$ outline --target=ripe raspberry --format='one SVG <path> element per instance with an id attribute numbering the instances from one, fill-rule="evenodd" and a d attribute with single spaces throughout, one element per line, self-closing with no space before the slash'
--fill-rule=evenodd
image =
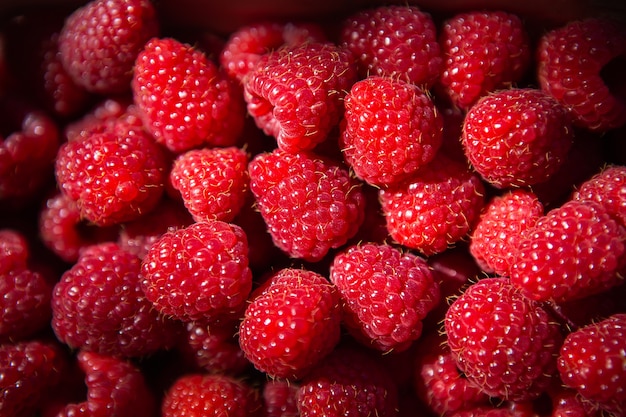
<path id="1" fill-rule="evenodd" d="M 410 176 L 433 159 L 442 143 L 442 119 L 431 99 L 415 85 L 398 80 L 372 76 L 355 83 L 345 98 L 345 111 L 340 142 L 345 159 L 358 177 L 373 185 L 383 185 L 395 183 Z"/>
<path id="2" fill-rule="evenodd" d="M 573 199 L 580 201 L 589 200 L 599 202 L 615 220 L 622 225 L 626 227 L 626 166 L 618 165 L 610 165 L 603 168 L 591 178 L 583 182 L 578 189 L 574 192 Z"/>
<path id="3" fill-rule="evenodd" d="M 254 70 L 249 74 L 244 85 L 244 98 L 247 103 L 248 112 L 254 119 L 257 125 L 267 134 L 276 138 L 279 148 L 288 152 L 310 150 L 325 140 L 330 132 L 339 122 L 343 114 L 343 98 L 356 79 L 356 73 L 349 54 L 346 50 L 329 43 L 308 43 L 291 47 L 286 46 L 263 56 Z"/>
<path id="4" fill-rule="evenodd" d="M 431 255 L 442 252 L 467 236 L 477 220 L 484 204 L 484 187 L 479 177 L 464 165 L 439 154 L 429 165 L 412 177 L 402 182 L 380 190 L 381 205 L 391 237 L 400 244 L 419 251 L 425 255 Z"/>
<path id="5" fill-rule="evenodd" d="M 484 208 L 480 218 L 472 232 L 469 247 L 470 252 L 477 262 L 485 272 L 492 273 L 503 276 L 508 276 L 511 265 L 514 261 L 515 255 L 526 232 L 531 229 L 544 213 L 544 207 L 538 199 L 532 192 L 520 189 L 516 189 L 494 197 Z"/>
<path id="6" fill-rule="evenodd" d="M 103 100 L 98 103 L 89 111 L 76 120 L 67 123 L 64 129 L 64 134 L 68 142 L 84 139 L 89 137 L 93 134 L 113 128 L 118 123 L 129 123 L 140 131 L 143 127 L 142 121 L 133 113 L 138 113 L 136 106 L 132 105 L 132 100 L 125 97 L 111 97 Z"/>
<path id="7" fill-rule="evenodd" d="M 502 90 L 488 95 L 479 100 L 468 112 L 464 122 L 462 140 L 466 155 L 476 171 L 487 181 L 497 188 L 506 188 L 512 186 L 527 186 L 546 181 L 563 163 L 572 144 L 573 130 L 565 108 L 544 92 L 535 88 Z"/>
<path id="8" fill-rule="evenodd" d="M 624 92 L 620 87 L 623 71 L 620 61 L 626 53 L 626 31 L 621 23 L 603 18 L 589 18 L 584 20 L 572 21 L 547 33 L 541 38 L 537 47 L 538 79 L 541 89 L 553 96 L 570 111 L 578 125 L 594 131 L 605 131 L 624 125 L 626 121 L 626 106 Z"/>
<path id="9" fill-rule="evenodd" d="M 207 148 L 188 151 L 178 156 L 174 162 L 170 172 L 170 178 L 173 188 L 180 192 L 185 206 L 197 222 L 215 220 L 230 222 L 236 217 L 246 201 L 249 179 L 247 170 L 248 162 L 248 156 L 244 150 L 236 147 L 226 148 Z"/>
<path id="10" fill-rule="evenodd" d="M 531 55 L 529 36 L 520 18 L 513 14 L 500 11 L 485 11 L 483 12 L 467 12 L 458 14 L 445 21 L 442 27 L 439 39 L 444 63 L 440 81 L 444 93 L 449 97 L 453 104 L 463 109 L 468 109 L 482 96 L 520 81 L 529 67 Z"/>
<path id="11" fill-rule="evenodd" d="M 621 274 L 625 264 L 625 229 L 616 222 L 598 203 L 592 202 L 569 201 L 563 205 L 550 211 L 537 221 L 536 225 L 527 231 L 526 235 L 518 245 L 516 257 L 510 269 L 511 282 L 525 295 L 532 299 L 544 301 L 551 300 L 558 302 L 584 297 L 618 285 L 625 280 Z"/>
<path id="12" fill-rule="evenodd" d="M 134 102 L 141 110 L 146 127 L 156 139 L 174 153 L 178 153 L 202 146 L 234 146 L 243 129 L 245 110 L 240 88 L 199 50 L 171 38 L 152 38 L 137 57 L 132 84 Z"/>
<path id="13" fill-rule="evenodd" d="M 439 77 L 442 66 L 442 58 L 439 44 L 437 40 L 436 26 L 430 14 L 424 12 L 413 6 L 384 6 L 360 11 L 345 19 L 340 30 L 339 43 L 351 52 L 356 58 L 361 79 L 371 75 L 387 76 L 401 79 L 407 82 L 426 87 L 432 86 Z"/>
<path id="14" fill-rule="evenodd" d="M 292 47 L 311 42 L 327 42 L 326 37 L 321 27 L 313 23 L 290 23 L 268 22 L 259 22 L 241 27 L 232 33 L 226 41 L 219 58 L 221 64 L 230 76 L 244 83 L 245 77 L 254 70 L 263 55 L 285 46 Z"/>
<path id="15" fill-rule="evenodd" d="M 448 345 L 459 367 L 470 381 L 480 387 L 488 395 L 507 400 L 524 400 L 536 398 L 549 387 L 556 374 L 556 357 L 562 341 L 559 326 L 542 305 L 525 297 L 510 283 L 508 278 L 485 278 L 472 285 L 458 298 L 452 304 L 446 314 L 444 322 Z"/>
<path id="16" fill-rule="evenodd" d="M 312 271 L 288 268 L 279 270 L 252 298 L 246 309 L 244 318 L 239 329 L 240 344 L 248 359 L 258 369 L 273 377 L 299 379 L 317 365 L 319 361 L 331 352 L 339 341 L 341 316 L 339 294 L 334 286 L 324 277 Z"/>
<path id="17" fill-rule="evenodd" d="M 425 260 L 408 252 L 404 253 L 389 244 L 366 244 L 351 246 L 335 256 L 330 271 L 330 278 L 340 292 L 343 303 L 342 311 L 344 324 L 355 337 L 366 345 L 381 351 L 402 351 L 407 349 L 413 341 L 419 338 L 422 332 L 422 321 L 426 316 L 440 301 L 439 287 L 434 281 L 433 277 Z"/>
<path id="18" fill-rule="evenodd" d="M 363 350 L 348 346 L 341 346 L 328 355 L 309 375 L 302 380 L 297 394 L 298 406 L 301 417 L 325 416 L 332 417 L 349 416 L 364 417 L 371 416 L 392 417 L 397 414 L 398 398 L 398 389 L 387 370 L 376 357 Z"/>
<path id="19" fill-rule="evenodd" d="M 179 327 L 176 322 L 158 314 L 143 294 L 140 283 L 141 277 L 140 273 L 141 261 L 132 254 L 121 250 L 115 243 L 105 243 L 86 248 L 73 266 L 65 272 L 54 288 L 52 298 L 52 326 L 57 338 L 73 348 L 79 348 L 108 355 L 127 357 L 141 357 L 172 346 L 179 332 Z"/>
<path id="20" fill-rule="evenodd" d="M 613 413 L 617 416 L 622 415 L 626 410 L 626 314 L 616 314 L 604 320 L 579 329 L 569 334 L 565 339 L 560 351 L 558 362 L 558 367 L 563 383 L 567 386 L 575 390 L 586 400 L 596 404 L 598 408 Z"/>
<path id="21" fill-rule="evenodd" d="M 95 133 L 85 139 L 66 143 L 60 148 L 57 156 L 55 173 L 61 190 L 77 203 L 83 218 L 97 225 L 105 226 L 134 220 L 155 207 L 161 199 L 167 174 L 167 161 L 164 154 L 148 134 L 140 130 L 133 130 L 126 133 L 111 131 Z"/>
<path id="22" fill-rule="evenodd" d="M 94 0 L 77 9 L 67 18 L 59 36 L 59 48 L 61 61 L 66 70 L 75 82 L 90 91 L 103 94 L 123 93 L 130 91 L 130 87 L 135 59 L 147 41 L 159 33 L 159 25 L 154 7 L 149 0 Z"/>
<path id="23" fill-rule="evenodd" d="M 57 415 L 57 417 L 92 416 L 143 417 L 153 417 L 156 413 L 158 408 L 153 394 L 150 390 L 142 373 L 132 362 L 94 352 L 84 351 L 79 351 L 77 357 L 78 363 L 85 376 L 85 384 L 87 388 L 87 398 L 84 402 L 67 404 Z"/>
<path id="24" fill-rule="evenodd" d="M 488 406 L 479 406 L 465 410 L 461 410 L 448 415 L 445 417 L 536 417 L 538 414 L 533 411 L 526 408 L 519 410 L 507 406 L 498 407 L 490 405 Z"/>
<path id="25" fill-rule="evenodd" d="M 275 379 L 269 379 L 263 386 L 262 394 L 264 403 L 265 412 L 267 417 L 299 417 L 297 405 L 297 393 L 300 385 L 290 381 Z"/>
<path id="26" fill-rule="evenodd" d="M 599 410 L 595 409 L 593 404 L 585 400 L 574 390 L 564 388 L 556 393 L 551 395 L 552 401 L 552 412 L 550 417 L 603 417 Z"/>
<path id="27" fill-rule="evenodd" d="M 305 152 L 292 154 L 277 149 L 272 152 L 261 154 L 254 158 L 249 165 L 250 187 L 257 201 L 257 205 L 266 223 L 275 244 L 291 257 L 304 259 L 310 261 L 318 261 L 326 255 L 331 248 L 337 248 L 345 244 L 359 230 L 364 218 L 364 198 L 358 181 L 351 177 L 348 171 L 337 164 L 314 154 Z"/>
<path id="28" fill-rule="evenodd" d="M 190 374 L 179 377 L 166 392 L 161 407 L 161 416 L 166 417 L 184 416 L 189 417 L 218 417 L 222 416 L 237 417 L 253 417 L 262 415 L 262 404 L 257 391 L 245 382 L 234 379 L 228 376 L 216 374 L 212 375 Z"/>
<path id="29" fill-rule="evenodd" d="M 0 274 L 4 274 L 14 270 L 18 270 L 26 268 L 30 254 L 30 248 L 26 237 L 20 230 L 7 228 L 5 229 L 0 229 Z"/>
<path id="30" fill-rule="evenodd" d="M 143 261 L 142 270 L 143 276 L 142 287 L 147 297 L 160 312 L 187 322 L 197 320 L 207 320 L 216 319 L 219 315 L 236 313 L 243 307 L 252 288 L 251 272 L 248 266 L 248 248 L 246 235 L 239 226 L 216 220 L 202 223 L 195 223 L 187 227 L 165 233 L 151 246 Z"/>

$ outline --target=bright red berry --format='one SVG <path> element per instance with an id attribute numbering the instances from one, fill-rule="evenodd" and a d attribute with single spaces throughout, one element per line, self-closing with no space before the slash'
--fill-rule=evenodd
<path id="1" fill-rule="evenodd" d="M 597 173 L 580 185 L 574 193 L 573 199 L 581 201 L 589 200 L 598 202 L 605 208 L 607 212 L 621 224 L 626 226 L 626 166 L 618 165 L 610 165 L 604 167 Z"/>
<path id="2" fill-rule="evenodd" d="M 331 352 L 339 341 L 341 316 L 340 307 L 340 297 L 335 287 L 323 276 L 309 270 L 288 268 L 279 270 L 261 288 L 248 305 L 239 330 L 240 344 L 247 357 L 255 367 L 273 377 L 299 379 L 317 365 L 319 361 Z"/>
<path id="3" fill-rule="evenodd" d="M 312 149 L 326 139 L 331 130 L 337 126 L 343 114 L 343 99 L 356 79 L 356 73 L 349 52 L 330 43 L 306 43 L 296 46 L 284 47 L 264 55 L 255 68 L 248 76 L 244 85 L 244 96 L 249 114 L 253 117 L 257 125 L 267 134 L 276 138 L 279 148 L 288 152 L 295 152 Z"/>
<path id="4" fill-rule="evenodd" d="M 177 153 L 204 146 L 233 146 L 242 132 L 245 112 L 245 108 L 239 87 L 228 77 L 201 51 L 172 38 L 154 38 L 146 43 L 136 60 L 132 84 L 134 102 L 140 109 L 146 127 L 159 143 L 163 144 L 172 152 Z"/>
<path id="5" fill-rule="evenodd" d="M 531 52 L 529 37 L 521 19 L 513 14 L 501 11 L 478 11 L 457 14 L 444 22 L 439 39 L 444 63 L 440 81 L 444 93 L 449 97 L 453 104 L 463 109 L 468 109 L 482 96 L 520 81 L 525 74 L 530 64 Z"/>
<path id="6" fill-rule="evenodd" d="M 387 76 L 425 87 L 431 87 L 439 77 L 442 65 L 442 58 L 439 44 L 437 40 L 437 29 L 431 15 L 414 6 L 396 6 L 392 5 L 359 11 L 345 19 L 342 25 L 339 37 L 340 44 L 349 50 L 356 58 L 361 79 L 371 75 Z"/>
<path id="7" fill-rule="evenodd" d="M 464 121 L 462 141 L 466 156 L 476 171 L 487 181 L 498 188 L 506 188 L 510 186 L 527 186 L 546 181 L 564 162 L 573 140 L 573 130 L 566 110 L 552 97 L 536 88 L 501 90 L 483 97 L 469 110 Z"/>
<path id="8" fill-rule="evenodd" d="M 399 80 L 373 76 L 355 83 L 344 99 L 345 111 L 340 143 L 344 157 L 359 178 L 373 185 L 385 185 L 394 183 L 410 176 L 434 158 L 442 143 L 442 119 L 430 97 L 415 85 Z"/>
<path id="9" fill-rule="evenodd" d="M 298 384 L 291 381 L 276 379 L 269 379 L 263 386 L 262 394 L 264 403 L 265 412 L 267 417 L 299 417 L 297 405 L 297 393 L 299 388 Z"/>
<path id="10" fill-rule="evenodd" d="M 485 278 L 472 285 L 452 303 L 446 315 L 444 322 L 448 345 L 459 367 L 470 381 L 480 387 L 487 395 L 509 400 L 524 400 L 536 398 L 548 388 L 557 374 L 556 359 L 562 340 L 559 326 L 549 312 L 542 304 L 527 298 L 506 278 Z"/>
<path id="11" fill-rule="evenodd" d="M 551 95 L 570 111 L 578 125 L 594 131 L 604 131 L 624 125 L 626 121 L 626 106 L 622 89 L 615 88 L 621 81 L 623 70 L 619 63 L 626 51 L 626 32 L 621 22 L 603 18 L 590 18 L 570 22 L 545 34 L 540 40 L 537 49 L 537 74 L 539 83 L 542 89 Z"/>

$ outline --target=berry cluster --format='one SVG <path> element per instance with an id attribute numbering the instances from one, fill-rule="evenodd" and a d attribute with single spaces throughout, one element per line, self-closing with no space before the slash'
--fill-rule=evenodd
<path id="1" fill-rule="evenodd" d="M 626 417 L 626 166 L 625 24 L 620 18 L 591 17 L 559 24 L 502 10 L 433 12 L 415 6 L 389 5 L 351 11 L 327 21 L 256 21 L 229 33 L 190 32 L 165 24 L 161 3 L 148 0 L 93 0 L 76 9 L 42 13 L 26 9 L 0 27 L 0 416 L 245 417 L 382 416 Z"/>

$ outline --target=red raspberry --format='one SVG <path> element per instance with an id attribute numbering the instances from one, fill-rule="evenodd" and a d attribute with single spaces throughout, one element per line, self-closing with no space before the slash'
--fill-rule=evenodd
<path id="1" fill-rule="evenodd" d="M 121 250 L 115 243 L 106 243 L 86 248 L 73 266 L 63 274 L 59 282 L 55 285 L 52 297 L 52 326 L 57 338 L 73 348 L 79 348 L 108 355 L 127 357 L 141 357 L 172 346 L 179 332 L 179 326 L 176 322 L 158 314 L 144 295 L 141 288 L 141 261 L 132 254 Z"/>
<path id="2" fill-rule="evenodd" d="M 531 410 L 525 409 L 518 410 L 514 408 L 507 407 L 485 406 L 478 406 L 470 409 L 457 411 L 446 416 L 447 417 L 537 417 L 538 414 Z"/>
<path id="3" fill-rule="evenodd" d="M 446 314 L 444 322 L 448 345 L 459 367 L 470 381 L 480 387 L 488 395 L 507 400 L 524 400 L 536 398 L 546 390 L 552 382 L 556 374 L 556 356 L 562 340 L 559 326 L 542 305 L 523 296 L 510 282 L 508 278 L 485 278 L 472 285 L 458 298 L 452 304 Z"/>
<path id="4" fill-rule="evenodd" d="M 348 346 L 341 346 L 328 355 L 301 383 L 297 393 L 298 407 L 301 417 L 325 416 L 330 417 L 350 416 L 361 417 L 373 416 L 392 417 L 397 414 L 398 398 L 398 389 L 386 368 L 383 367 L 379 359 L 363 350 Z"/>
<path id="5" fill-rule="evenodd" d="M 384 6 L 360 11 L 345 19 L 340 30 L 339 42 L 356 57 L 361 78 L 371 75 L 387 76 L 425 87 L 431 87 L 439 77 L 442 65 L 441 51 L 437 39 L 436 26 L 431 15 L 413 6 Z"/>
<path id="6" fill-rule="evenodd" d="M 170 179 L 173 187 L 181 193 L 185 206 L 197 222 L 213 220 L 218 220 L 229 222 L 233 220 L 242 208 L 246 201 L 249 179 L 247 170 L 248 162 L 248 156 L 244 150 L 236 147 L 226 148 L 207 148 L 188 151 L 178 156 L 174 162 L 170 172 Z"/>
<path id="7" fill-rule="evenodd" d="M 499 189 L 511 186 L 527 186 L 546 181 L 563 163 L 572 144 L 573 130 L 566 110 L 554 99 L 540 90 L 528 88 L 503 90 L 484 96 L 468 111 L 464 122 L 462 140 L 466 155 L 476 171 L 486 180 Z"/>
<path id="8" fill-rule="evenodd" d="M 94 416 L 141 417 L 154 417 L 158 409 L 155 397 L 149 388 L 142 372 L 131 362 L 97 353 L 86 351 L 79 351 L 77 357 L 78 363 L 85 376 L 85 384 L 87 388 L 87 398 L 84 402 L 67 404 L 57 415 L 57 417 Z"/>
<path id="9" fill-rule="evenodd" d="M 187 322 L 197 320 L 205 320 L 217 319 L 220 315 L 235 313 L 242 309 L 252 287 L 252 278 L 248 263 L 248 247 L 246 235 L 239 226 L 215 220 L 210 222 L 195 223 L 187 227 L 165 233 L 151 246 L 143 261 L 142 270 L 143 276 L 142 287 L 147 297 L 160 312 Z"/>
<path id="10" fill-rule="evenodd" d="M 600 411 L 594 408 L 593 404 L 585 400 L 574 390 L 564 388 L 555 394 L 552 394 L 552 412 L 550 417 L 603 417 Z"/>
<path id="11" fill-rule="evenodd" d="M 431 255 L 442 252 L 467 236 L 477 220 L 483 207 L 485 190 L 480 178 L 461 163 L 447 158 L 443 155 L 438 155 L 430 164 L 407 180 L 389 187 L 379 189 L 382 208 L 391 237 L 400 244 L 419 251 L 426 255 Z"/>
<path id="12" fill-rule="evenodd" d="M 517 250 L 527 231 L 532 228 L 544 213 L 544 208 L 536 195 L 529 191 L 516 189 L 494 197 L 484 208 L 480 218 L 472 232 L 469 248 L 470 252 L 477 262 L 485 272 L 492 273 L 503 276 L 508 276 L 511 265 L 514 261 Z"/>
<path id="13" fill-rule="evenodd" d="M 622 225 L 626 227 L 626 166 L 618 165 L 608 165 L 603 168 L 591 178 L 583 182 L 578 189 L 574 192 L 573 199 L 581 201 L 589 200 L 599 202 L 615 220 Z"/>
<path id="14" fill-rule="evenodd" d="M 398 182 L 411 175 L 432 160 L 442 144 L 442 118 L 429 96 L 415 85 L 398 80 L 373 76 L 355 83 L 345 98 L 345 111 L 340 143 L 345 158 L 358 177 L 373 185 L 384 185 Z"/>
<path id="15" fill-rule="evenodd" d="M 313 23 L 290 23 L 268 22 L 259 22 L 241 27 L 232 33 L 226 41 L 219 58 L 221 64 L 230 76 L 244 83 L 245 77 L 254 70 L 263 55 L 285 46 L 293 47 L 310 42 L 327 42 L 326 37 L 321 27 Z"/>
<path id="16" fill-rule="evenodd" d="M 212 375 L 190 374 L 179 377 L 166 392 L 161 407 L 161 416 L 166 417 L 184 416 L 189 417 L 218 417 L 222 416 L 237 417 L 253 417 L 262 415 L 262 404 L 257 391 L 245 382 L 223 375 L 216 374 Z"/>
<path id="17" fill-rule="evenodd" d="M 531 55 L 529 36 L 520 18 L 513 14 L 500 11 L 486 11 L 482 12 L 468 12 L 455 15 L 444 22 L 439 38 L 444 62 L 440 81 L 444 93 L 449 97 L 453 104 L 463 109 L 468 109 L 482 96 L 520 81 L 529 67 Z"/>
<path id="18" fill-rule="evenodd" d="M 558 367 L 563 383 L 570 388 L 575 389 L 584 400 L 591 402 L 601 409 L 612 413 L 616 416 L 623 415 L 626 409 L 626 314 L 616 314 L 606 319 L 579 329 L 569 334 L 565 339 L 560 351 L 558 362 Z"/>
<path id="19" fill-rule="evenodd" d="M 123 93 L 129 91 L 135 59 L 147 41 L 159 33 L 159 25 L 154 7 L 149 0 L 93 0 L 72 13 L 66 20 L 59 37 L 60 58 L 66 70 L 75 82 L 90 91 L 103 94 Z"/>
<path id="20" fill-rule="evenodd" d="M 61 190 L 77 203 L 83 218 L 98 225 L 103 226 L 134 220 L 155 207 L 161 199 L 167 174 L 167 161 L 164 154 L 148 134 L 140 130 L 134 130 L 126 132 L 109 131 L 95 133 L 85 139 L 66 143 L 59 150 L 56 162 L 56 176 Z"/>
<path id="21" fill-rule="evenodd" d="M 0 345 L 0 389 L 2 393 L 0 397 L 0 415 L 10 417 L 28 417 L 33 416 L 41 404 L 42 398 L 45 392 L 53 387 L 59 382 L 67 364 L 65 353 L 57 343 L 35 340 L 15 344 L 9 343 Z"/>
<path id="22" fill-rule="evenodd" d="M 255 68 L 248 76 L 244 85 L 244 98 L 247 103 L 248 112 L 254 119 L 257 125 L 267 134 L 276 138 L 279 147 L 284 151 L 291 152 L 310 150 L 325 140 L 330 132 L 339 122 L 343 114 L 343 98 L 357 77 L 348 51 L 329 43 L 307 43 L 298 46 L 284 47 L 264 55 Z"/>
<path id="23" fill-rule="evenodd" d="M 422 321 L 426 316 L 440 301 L 439 287 L 436 283 L 425 260 L 408 252 L 404 253 L 391 245 L 366 243 L 361 245 L 352 246 L 335 256 L 330 271 L 330 279 L 337 287 L 342 297 L 343 305 L 344 325 L 363 343 L 378 350 L 399 352 L 407 349 L 413 341 L 419 338 L 422 332 Z"/>
<path id="24" fill-rule="evenodd" d="M 132 85 L 134 101 L 142 112 L 145 125 L 159 143 L 163 144 L 171 151 L 177 153 L 203 146 L 231 146 L 235 144 L 243 129 L 245 110 L 240 88 L 199 50 L 171 38 L 155 38 L 148 41 L 136 61 Z"/>
<path id="25" fill-rule="evenodd" d="M 604 18 L 591 18 L 583 20 L 570 22 L 545 34 L 540 40 L 537 48 L 538 80 L 542 89 L 553 96 L 570 111 L 578 125 L 594 131 L 605 131 L 624 125 L 626 121 L 626 105 L 622 91 L 615 87 L 621 82 L 623 70 L 619 63 L 626 52 L 626 33 L 622 23 Z"/>
<path id="26" fill-rule="evenodd" d="M 311 153 L 302 152 L 293 155 L 276 148 L 273 152 L 261 154 L 254 158 L 249 165 L 250 187 L 256 198 L 257 204 L 275 244 L 291 257 L 304 259 L 310 261 L 318 261 L 326 255 L 331 248 L 337 248 L 345 244 L 358 230 L 364 219 L 364 198 L 359 183 L 340 165 Z"/>
<path id="27" fill-rule="evenodd" d="M 67 123 L 64 129 L 64 134 L 68 142 L 84 139 L 89 137 L 94 133 L 101 132 L 113 128 L 114 125 L 121 122 L 125 123 L 129 123 L 140 130 L 144 127 L 141 120 L 134 120 L 130 115 L 134 112 L 138 112 L 131 100 L 124 97 L 112 97 L 105 99 L 98 103 L 88 112 L 78 119 Z"/>
<path id="28" fill-rule="evenodd" d="M 590 202 L 571 201 L 550 211 L 537 221 L 536 225 L 528 231 L 518 246 L 515 259 L 510 269 L 511 282 L 525 295 L 535 300 L 553 300 L 559 302 L 584 297 L 615 286 L 623 281 L 622 271 L 626 262 L 624 240 L 626 235 L 625 229 L 614 220 L 610 216 L 598 203 Z"/>
<path id="29" fill-rule="evenodd" d="M 10 229 L 0 229 L 0 274 L 8 273 L 13 270 L 18 270 L 26 268 L 30 254 L 30 248 L 26 236 L 20 231 L 16 229 Z"/>
<path id="30" fill-rule="evenodd" d="M 288 268 L 277 271 L 249 303 L 239 330 L 240 344 L 247 357 L 257 369 L 266 373 L 272 377 L 299 379 L 317 365 L 319 361 L 331 352 L 339 341 L 341 316 L 339 301 L 340 297 L 335 287 L 322 276 L 309 270 Z"/>
<path id="31" fill-rule="evenodd" d="M 291 381 L 275 379 L 269 379 L 263 386 L 262 394 L 265 407 L 266 417 L 299 417 L 297 405 L 297 396 L 299 385 Z"/>

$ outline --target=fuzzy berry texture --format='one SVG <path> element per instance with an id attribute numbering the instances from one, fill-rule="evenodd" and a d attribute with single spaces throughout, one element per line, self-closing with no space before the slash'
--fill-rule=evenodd
<path id="1" fill-rule="evenodd" d="M 390 236 L 398 243 L 409 248 L 417 250 L 425 255 L 431 255 L 443 252 L 466 237 L 478 219 L 484 204 L 485 188 L 478 175 L 469 170 L 467 166 L 439 154 L 426 168 L 407 180 L 386 188 L 381 188 L 379 192 L 382 209 Z"/>
<path id="2" fill-rule="evenodd" d="M 415 85 L 399 80 L 375 76 L 371 76 L 354 84 L 344 100 L 345 111 L 341 129 L 340 145 L 345 159 L 358 177 L 372 185 L 386 185 L 395 183 L 410 176 L 424 166 L 434 158 L 442 143 L 443 119 L 429 96 Z"/>
<path id="3" fill-rule="evenodd" d="M 422 321 L 426 316 L 440 301 L 439 289 L 425 260 L 411 253 L 404 253 L 390 244 L 365 244 L 352 246 L 335 256 L 330 271 L 330 279 L 336 286 L 341 295 L 343 303 L 344 325 L 365 345 L 379 350 L 399 352 L 407 349 L 422 334 Z"/>
<path id="4" fill-rule="evenodd" d="M 336 288 L 324 277 L 310 270 L 286 268 L 278 271 L 262 286 L 248 304 L 239 330 L 240 344 L 247 357 L 257 369 L 273 377 L 293 379 L 299 379 L 307 373 L 335 348 L 340 338 L 341 311 L 340 306 L 340 296 Z"/>
<path id="5" fill-rule="evenodd" d="M 245 110 L 240 88 L 228 77 L 200 50 L 172 38 L 152 38 L 146 44 L 137 57 L 133 73 L 132 88 L 134 103 L 140 108 L 145 126 L 156 139 L 174 153 L 181 153 L 188 150 L 204 146 L 230 146 L 235 145 L 243 129 Z"/>
<path id="6" fill-rule="evenodd" d="M 620 165 L 610 165 L 604 167 L 597 173 L 587 180 L 582 183 L 574 193 L 572 199 L 582 201 L 594 201 L 602 205 L 611 216 L 621 225 L 626 226 L 626 166 Z"/>
<path id="7" fill-rule="evenodd" d="M 249 179 L 247 170 L 248 164 L 248 156 L 244 150 L 236 147 L 226 148 L 207 148 L 188 151 L 178 156 L 174 162 L 170 172 L 170 178 L 173 188 L 180 192 L 185 206 L 197 222 L 212 220 L 218 220 L 229 222 L 233 220 L 242 208 L 246 201 Z"/>
<path id="8" fill-rule="evenodd" d="M 456 107 L 468 109 L 481 97 L 489 93 L 506 87 L 521 81 L 530 66 L 531 52 L 530 40 L 522 20 L 516 15 L 500 11 L 469 12 L 456 15 L 444 22 L 439 38 L 444 62 L 440 82 L 444 93 Z"/>
<path id="9" fill-rule="evenodd" d="M 90 91 L 102 94 L 115 94 L 129 92 L 135 59 L 147 41 L 159 33 L 159 24 L 153 4 L 148 0 L 93 0 L 69 15 L 59 36 L 59 47 L 61 62 L 75 83 Z"/>
<path id="10" fill-rule="evenodd" d="M 505 278 L 485 278 L 472 285 L 452 303 L 446 314 L 444 323 L 448 346 L 460 369 L 472 383 L 477 385 L 488 395 L 507 400 L 525 400 L 536 398 L 553 383 L 557 376 L 556 359 L 562 340 L 560 327 L 548 310 L 539 303 L 527 298 Z"/>
<path id="11" fill-rule="evenodd" d="M 365 207 L 365 199 L 358 181 L 350 176 L 349 171 L 338 164 L 309 152 L 291 154 L 276 148 L 276 150 L 258 155 L 249 163 L 250 188 L 256 199 L 256 203 L 276 246 L 292 257 L 312 261 L 317 261 L 323 258 L 331 249 L 340 247 L 356 234 L 364 219 Z"/>
<path id="12" fill-rule="evenodd" d="M 338 124 L 344 112 L 343 100 L 350 87 L 356 80 L 356 72 L 349 52 L 331 43 L 306 43 L 301 45 L 290 47 L 286 46 L 264 56 L 247 78 L 244 87 L 244 97 L 249 115 L 253 117 L 256 123 L 266 134 L 275 138 L 280 149 L 289 152 L 295 152 L 312 149 L 318 144 L 326 140 L 328 135 Z"/>
<path id="13" fill-rule="evenodd" d="M 624 125 L 626 121 L 626 104 L 624 100 L 626 93 L 621 85 L 624 68 L 623 57 L 626 52 L 626 31 L 621 23 L 604 18 L 590 18 L 571 22 L 548 32 L 540 39 L 537 49 L 537 77 L 542 90 L 546 91 L 568 109 L 573 116 L 577 125 L 593 131 L 603 132 Z"/>
<path id="14" fill-rule="evenodd" d="M 521 241 L 524 237 L 526 232 L 531 229 L 544 213 L 544 208 L 538 198 L 532 192 L 520 189 L 516 189 L 495 197 L 485 206 L 478 222 L 471 233 L 469 248 L 470 253 L 485 272 L 508 276 L 509 270 Z"/>
<path id="15" fill-rule="evenodd" d="M 362 79 L 372 75 L 387 76 L 429 88 L 439 77 L 443 62 L 440 48 L 437 38 L 437 29 L 431 15 L 413 6 L 393 6 L 393 5 L 359 11 L 345 19 L 340 30 L 339 43 L 347 49 L 356 57 L 359 73 Z"/>
<path id="16" fill-rule="evenodd" d="M 27 266 L 30 255 L 30 245 L 25 235 L 20 230 L 8 228 L 0 229 L 0 274 L 8 273 L 13 270 L 26 268 Z"/>
<path id="17" fill-rule="evenodd" d="M 273 379 L 275 380 L 269 380 L 263 385 L 262 394 L 266 416 L 269 417 L 299 417 L 297 405 L 297 395 L 299 384 L 285 380 Z"/>
<path id="18" fill-rule="evenodd" d="M 239 226 L 221 221 L 215 220 L 207 222 L 194 223 L 186 227 L 167 232 L 160 237 L 150 248 L 143 260 L 142 269 L 142 289 L 155 308 L 165 314 L 186 322 L 205 319 L 209 320 L 235 313 L 242 309 L 252 288 L 252 276 L 248 264 L 248 245 L 245 233 Z"/>
<path id="19" fill-rule="evenodd" d="M 591 295 L 618 285 L 624 281 L 622 274 L 625 260 L 624 253 L 625 229 L 610 216 L 602 206 L 595 202 L 569 201 L 561 206 L 553 209 L 539 219 L 533 228 L 528 230 L 518 247 L 515 259 L 510 268 L 510 280 L 524 295 L 536 300 L 567 301 Z"/>
<path id="20" fill-rule="evenodd" d="M 573 140 L 573 129 L 566 109 L 550 96 L 538 89 L 526 88 L 502 90 L 486 96 L 479 100 L 467 113 L 463 127 L 462 142 L 467 158 L 478 173 L 487 181 L 497 188 L 506 188 L 512 186 L 524 187 L 546 181 L 558 170 L 565 160 Z"/>

